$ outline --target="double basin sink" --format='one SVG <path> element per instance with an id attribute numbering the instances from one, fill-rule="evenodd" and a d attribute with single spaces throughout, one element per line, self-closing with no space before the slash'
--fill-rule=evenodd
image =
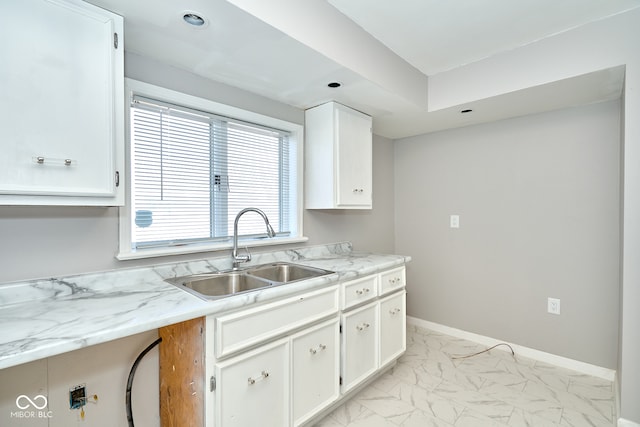
<path id="1" fill-rule="evenodd" d="M 260 290 L 289 283 L 335 273 L 334 272 L 317 268 L 282 262 L 250 267 L 246 269 L 197 274 L 167 279 L 168 283 L 175 285 L 199 297 L 207 300 L 223 298 L 248 292 Z"/>

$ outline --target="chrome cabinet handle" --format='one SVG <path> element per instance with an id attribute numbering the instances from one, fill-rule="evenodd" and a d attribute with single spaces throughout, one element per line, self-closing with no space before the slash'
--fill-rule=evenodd
<path id="1" fill-rule="evenodd" d="M 391 310 L 389 310 L 389 314 L 394 315 L 395 315 L 401 312 L 401 309 L 399 308 L 395 308 Z"/>
<path id="2" fill-rule="evenodd" d="M 314 355 L 315 354 L 326 349 L 326 345 L 322 344 L 319 344 L 317 347 L 309 349 L 310 354 Z"/>
<path id="3" fill-rule="evenodd" d="M 370 327 L 370 324 L 368 323 L 364 322 L 356 326 L 356 328 L 358 331 L 362 331 Z"/>
<path id="4" fill-rule="evenodd" d="M 370 292 L 370 289 L 368 288 L 363 288 L 355 291 L 357 295 L 362 295 L 362 294 Z"/>
<path id="5" fill-rule="evenodd" d="M 248 385 L 253 385 L 257 382 L 267 379 L 270 375 L 268 371 L 262 371 L 260 375 L 259 376 L 255 378 L 249 377 L 248 380 Z"/>
<path id="6" fill-rule="evenodd" d="M 353 188 L 353 193 L 363 193 L 364 191 L 364 190 L 360 188 L 361 189 L 356 188 L 354 190 Z"/>
<path id="7" fill-rule="evenodd" d="M 50 158 L 46 158 L 43 156 L 37 156 L 32 158 L 32 160 L 36 163 L 41 165 L 46 163 L 49 164 L 58 165 L 71 166 L 76 162 L 73 160 L 68 158 L 62 159 Z"/>

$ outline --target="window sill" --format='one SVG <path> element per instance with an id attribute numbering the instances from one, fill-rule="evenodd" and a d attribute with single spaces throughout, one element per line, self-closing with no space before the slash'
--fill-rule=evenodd
<path id="1" fill-rule="evenodd" d="M 148 258 L 206 252 L 221 251 L 230 251 L 234 245 L 230 242 L 212 244 L 193 244 L 181 246 L 143 249 L 127 252 L 120 252 L 116 255 L 116 259 L 121 260 L 128 260 Z M 305 242 L 308 241 L 308 237 L 302 236 L 300 237 L 290 237 L 266 239 L 239 240 L 238 248 L 270 246 Z"/>

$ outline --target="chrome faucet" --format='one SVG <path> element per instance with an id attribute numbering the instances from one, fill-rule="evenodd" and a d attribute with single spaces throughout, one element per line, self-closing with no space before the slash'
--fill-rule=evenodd
<path id="1" fill-rule="evenodd" d="M 247 253 L 244 255 L 238 255 L 238 223 L 241 216 L 247 212 L 255 212 L 261 215 L 266 225 L 267 236 L 271 238 L 275 237 L 276 234 L 269 222 L 269 221 L 266 215 L 262 210 L 255 208 L 250 208 L 243 209 L 236 215 L 234 223 L 233 244 L 232 256 L 233 264 L 233 270 L 238 270 L 240 262 L 247 262 L 251 260 L 251 255 L 247 248 Z"/>

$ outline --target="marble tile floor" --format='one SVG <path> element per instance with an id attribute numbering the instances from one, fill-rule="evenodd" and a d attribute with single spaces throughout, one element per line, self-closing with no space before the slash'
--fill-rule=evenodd
<path id="1" fill-rule="evenodd" d="M 436 332 L 409 326 L 407 333 L 407 350 L 395 367 L 316 424 L 316 427 L 466 427 L 531 426 L 612 427 L 616 426 L 615 415 L 614 386 L 611 382 L 515 355 L 496 349 L 474 357 L 454 360 L 452 356 L 468 355 L 486 349 L 482 345 Z"/>

